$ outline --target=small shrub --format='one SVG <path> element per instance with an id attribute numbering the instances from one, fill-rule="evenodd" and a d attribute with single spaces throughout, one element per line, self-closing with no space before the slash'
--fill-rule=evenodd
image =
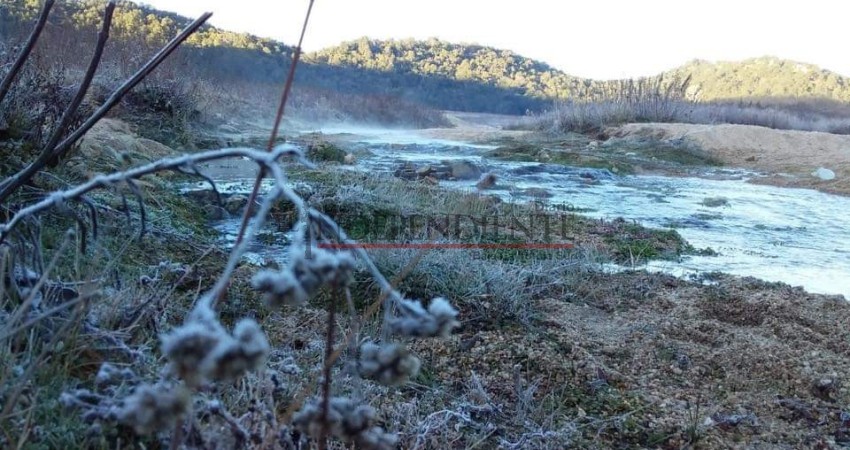
<path id="1" fill-rule="evenodd" d="M 147 81 L 131 92 L 123 99 L 122 104 L 123 110 L 119 113 L 129 121 L 137 125 L 139 134 L 147 138 L 170 144 L 192 145 L 193 141 L 192 124 L 202 116 L 199 107 L 199 92 L 194 83 L 179 79 L 155 79 Z"/>

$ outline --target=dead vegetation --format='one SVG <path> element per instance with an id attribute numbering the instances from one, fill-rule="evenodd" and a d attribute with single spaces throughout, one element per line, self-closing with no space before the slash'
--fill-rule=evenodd
<path id="1" fill-rule="evenodd" d="M 550 111 L 541 115 L 533 128 L 559 133 L 574 132 L 595 135 L 602 133 L 606 128 L 631 123 L 648 123 L 727 124 L 750 125 L 782 130 L 813 131 L 837 134 L 850 134 L 850 118 L 844 105 L 824 99 L 807 100 L 795 99 L 787 100 L 779 99 L 703 102 L 696 101 L 699 93 L 690 87 L 690 79 L 657 77 L 622 80 L 592 89 L 588 86 L 584 93 L 570 100 L 558 102 Z"/>

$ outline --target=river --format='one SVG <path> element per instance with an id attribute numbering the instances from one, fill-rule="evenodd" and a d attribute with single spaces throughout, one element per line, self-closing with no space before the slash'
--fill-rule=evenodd
<path id="1" fill-rule="evenodd" d="M 850 222 L 846 219 L 850 208 L 850 198 L 827 194 L 812 190 L 782 188 L 746 183 L 746 179 L 758 175 L 742 171 L 722 170 L 722 177 L 674 177 L 612 174 L 606 171 L 545 164 L 509 162 L 485 158 L 484 153 L 495 147 L 421 136 L 414 131 L 347 129 L 324 129 L 324 134 L 355 133 L 346 137 L 352 147 L 361 150 L 357 164 L 345 168 L 374 172 L 393 172 L 402 162 L 433 163 L 451 159 L 465 159 L 498 176 L 499 184 L 512 188 L 491 191 L 508 201 L 529 201 L 517 193 L 527 188 L 545 189 L 550 196 L 546 201 L 552 204 L 568 204 L 590 217 L 611 219 L 619 217 L 636 221 L 648 227 L 676 229 L 695 248 L 711 248 L 717 252 L 716 256 L 687 256 L 678 261 L 652 261 L 645 267 L 682 276 L 716 271 L 802 286 L 810 292 L 843 295 L 850 300 Z M 440 183 L 456 189 L 474 189 L 474 181 Z M 227 178 L 230 187 L 240 186 L 241 176 L 232 173 Z M 218 224 L 221 230 L 227 232 L 235 226 L 230 220 Z M 244 186 L 254 177 L 252 171 L 244 176 Z M 588 183 L 588 172 L 594 181 Z"/>

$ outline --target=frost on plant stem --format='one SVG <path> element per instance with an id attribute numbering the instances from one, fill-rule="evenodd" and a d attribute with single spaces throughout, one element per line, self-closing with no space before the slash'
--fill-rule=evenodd
<path id="1" fill-rule="evenodd" d="M 396 448 L 397 436 L 391 433 L 387 433 L 381 428 L 374 424 L 376 416 L 375 410 L 370 406 L 360 404 L 349 398 L 341 397 L 331 397 L 329 401 L 327 417 L 323 417 L 322 400 L 317 398 L 306 403 L 293 419 L 295 426 L 312 437 L 316 438 L 322 435 L 323 430 L 327 429 L 331 435 L 346 442 L 353 442 L 363 449 L 372 449 L 379 450 Z"/>
<path id="2" fill-rule="evenodd" d="M 393 343 L 380 346 L 374 343 L 368 342 L 361 345 L 358 363 L 358 373 L 364 378 L 373 380 L 385 385 L 394 385 L 402 383 L 418 373 L 420 366 L 420 362 L 418 358 L 410 353 L 402 344 Z"/>
<path id="3" fill-rule="evenodd" d="M 411 337 L 448 337 L 454 328 L 458 327 L 459 323 L 456 319 L 458 312 L 446 299 L 440 297 L 432 299 L 426 311 L 419 302 L 404 300 L 398 302 L 401 316 L 390 320 L 389 324 L 393 332 L 400 335 Z"/>

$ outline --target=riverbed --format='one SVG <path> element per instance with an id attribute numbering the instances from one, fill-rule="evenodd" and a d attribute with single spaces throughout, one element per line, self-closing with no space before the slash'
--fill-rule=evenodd
<path id="1" fill-rule="evenodd" d="M 448 160 L 467 160 L 497 177 L 497 188 L 487 192 L 509 202 L 537 201 L 553 205 L 565 205 L 585 216 L 608 219 L 623 218 L 650 227 L 676 229 L 694 248 L 714 250 L 715 256 L 686 256 L 677 261 L 651 261 L 644 267 L 683 276 L 704 274 L 716 271 L 802 286 L 810 292 L 850 296 L 850 222 L 845 218 L 850 206 L 850 198 L 804 189 L 784 188 L 748 183 L 749 179 L 760 175 L 745 170 L 725 169 L 707 169 L 703 176 L 671 177 L 652 175 L 618 175 L 605 170 L 548 164 L 501 161 L 485 157 L 486 152 L 494 147 L 421 135 L 414 131 L 370 129 L 324 129 L 326 135 L 345 134 L 346 144 L 358 153 L 357 164 L 342 167 L 346 170 L 391 173 L 403 163 L 436 164 Z M 212 175 L 220 181 L 227 181 L 230 189 L 249 188 L 254 176 L 253 164 L 245 164 L 245 173 L 232 169 Z M 444 181 L 440 184 L 457 189 L 474 190 L 475 181 Z M 524 195 L 530 188 L 546 194 L 544 199 Z M 226 233 L 235 225 L 225 220 L 218 227 Z"/>

